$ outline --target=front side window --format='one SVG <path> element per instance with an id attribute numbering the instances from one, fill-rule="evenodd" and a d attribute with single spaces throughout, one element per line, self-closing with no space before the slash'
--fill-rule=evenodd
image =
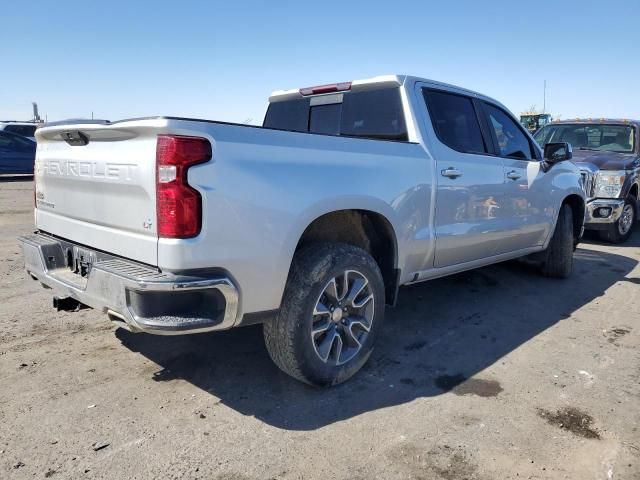
<path id="1" fill-rule="evenodd" d="M 610 124 L 557 124 L 546 126 L 534 135 L 534 139 L 543 147 L 548 143 L 566 142 L 571 144 L 574 149 L 584 150 L 609 151 L 623 153 L 631 153 L 635 151 L 635 138 L 633 126 Z"/>
<path id="2" fill-rule="evenodd" d="M 455 150 L 466 153 L 486 153 L 487 149 L 483 139 L 480 127 L 471 98 L 451 93 L 427 89 L 422 89 L 428 108 L 434 129 L 439 140 L 446 145 Z"/>
<path id="3" fill-rule="evenodd" d="M 528 160 L 532 159 L 531 146 L 526 136 L 515 121 L 502 110 L 490 104 L 484 103 L 485 108 L 489 122 L 489 127 L 492 131 L 498 152 L 500 156 Z"/>

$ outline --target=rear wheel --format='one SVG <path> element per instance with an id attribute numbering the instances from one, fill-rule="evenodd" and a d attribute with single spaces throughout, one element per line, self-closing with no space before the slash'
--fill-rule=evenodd
<path id="1" fill-rule="evenodd" d="M 623 243 L 630 237 L 637 217 L 636 206 L 637 202 L 634 196 L 628 196 L 625 200 L 622 213 L 617 221 L 606 230 L 600 231 L 600 237 L 605 241 L 613 243 Z"/>
<path id="2" fill-rule="evenodd" d="M 561 207 L 553 235 L 547 248 L 545 258 L 542 265 L 542 272 L 544 276 L 555 278 L 566 278 L 570 276 L 572 271 L 574 244 L 573 217 L 573 213 L 570 205 L 565 204 Z"/>
<path id="3" fill-rule="evenodd" d="M 376 334 L 383 320 L 385 304 L 383 279 L 377 264 L 365 250 L 346 244 L 316 244 L 305 248 L 296 254 L 285 290 L 282 305 L 277 317 L 263 326 L 266 347 L 275 364 L 286 373 L 301 381 L 318 386 L 328 386 L 340 383 L 350 378 L 364 365 L 372 352 Z"/>

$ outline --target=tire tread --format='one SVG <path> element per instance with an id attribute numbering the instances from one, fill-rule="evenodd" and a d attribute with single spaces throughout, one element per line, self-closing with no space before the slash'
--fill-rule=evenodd
<path id="1" fill-rule="evenodd" d="M 573 227 L 573 212 L 570 205 L 564 203 L 560 210 L 558 218 L 554 232 L 547 249 L 547 256 L 542 267 L 542 272 L 544 276 L 552 278 L 566 278 L 571 275 L 573 263 L 574 238 Z"/>
<path id="2" fill-rule="evenodd" d="M 351 245 L 339 243 L 316 243 L 302 248 L 294 257 L 285 289 L 280 309 L 277 316 L 263 325 L 263 332 L 266 348 L 271 358 L 280 369 L 289 375 L 305 383 L 312 385 L 320 384 L 304 372 L 297 352 L 296 337 L 298 329 L 302 328 L 303 310 L 309 292 L 318 282 L 318 273 L 330 268 L 339 258 L 347 256 L 357 256 L 370 268 L 377 272 L 381 281 L 382 277 L 375 262 L 366 251 Z M 359 365 L 353 372 L 335 380 L 332 384 L 336 384 L 345 380 L 355 373 L 360 367 Z M 378 315 L 375 320 L 381 323 L 383 315 Z"/>

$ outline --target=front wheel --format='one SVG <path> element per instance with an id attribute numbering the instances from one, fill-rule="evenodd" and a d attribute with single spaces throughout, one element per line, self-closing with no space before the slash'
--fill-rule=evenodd
<path id="1" fill-rule="evenodd" d="M 636 199 L 632 196 L 628 196 L 625 200 L 622 213 L 616 222 L 610 226 L 607 230 L 600 231 L 600 237 L 605 241 L 617 244 L 625 242 L 631 235 L 636 218 Z"/>
<path id="2" fill-rule="evenodd" d="M 305 247 L 295 255 L 283 298 L 281 309 L 275 319 L 263 325 L 264 338 L 269 355 L 279 368 L 293 377 L 306 383 L 318 386 L 328 386 L 341 383 L 353 376 L 366 362 L 372 352 L 376 335 L 383 321 L 385 304 L 383 279 L 377 264 L 365 250 L 346 244 L 316 244 Z"/>
<path id="3" fill-rule="evenodd" d="M 570 205 L 565 204 L 561 207 L 553 235 L 545 253 L 545 258 L 542 265 L 542 272 L 544 276 L 555 278 L 567 278 L 572 274 L 574 243 L 573 214 Z"/>

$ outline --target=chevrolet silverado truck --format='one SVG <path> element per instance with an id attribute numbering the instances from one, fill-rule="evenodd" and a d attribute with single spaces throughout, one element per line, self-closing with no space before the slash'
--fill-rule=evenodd
<path id="1" fill-rule="evenodd" d="M 622 243 L 631 236 L 634 224 L 638 218 L 640 175 L 640 146 L 638 140 L 640 132 L 640 121 L 596 119 L 570 120 L 549 124 L 537 132 L 533 137 L 542 145 L 551 142 L 564 142 L 572 144 L 574 160 L 582 172 L 587 196 L 585 229 L 597 231 L 602 239 L 614 243 Z"/>
<path id="2" fill-rule="evenodd" d="M 585 200 L 581 178 L 567 143 L 553 143 L 542 150 L 503 105 L 488 97 L 457 87 L 415 77 L 395 75 L 273 93 L 262 127 L 171 117 L 49 125 L 38 130 L 35 181 L 35 233 L 21 238 L 27 274 L 54 291 L 54 307 L 73 310 L 85 305 L 100 310 L 119 326 L 132 331 L 165 335 L 203 332 L 261 323 L 270 358 L 286 373 L 309 384 L 324 386 L 340 383 L 358 371 L 371 355 L 376 337 L 380 335 L 386 305 L 396 302 L 398 287 L 532 254 L 548 277 L 567 277 L 571 273 L 573 252 L 582 234 Z"/>

